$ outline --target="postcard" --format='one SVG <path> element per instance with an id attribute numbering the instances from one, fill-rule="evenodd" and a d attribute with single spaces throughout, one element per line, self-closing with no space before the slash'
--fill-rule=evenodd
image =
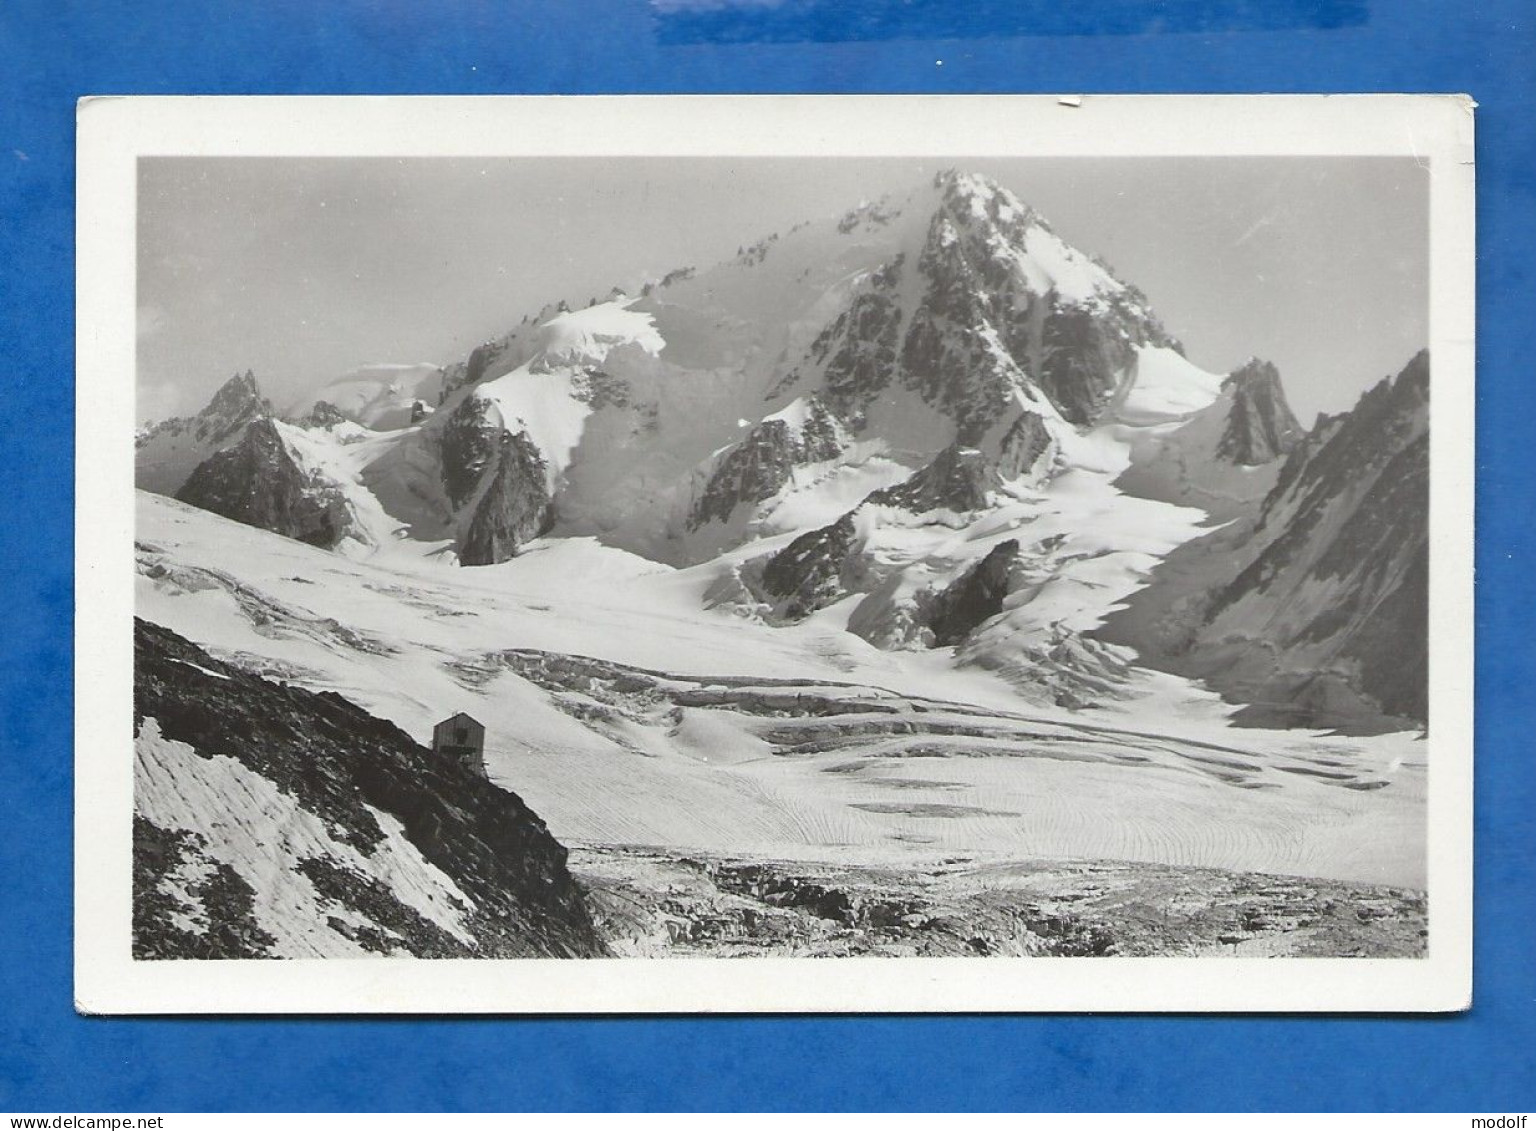
<path id="1" fill-rule="evenodd" d="M 1472 102 L 1453 96 L 1081 97 L 94 98 L 79 106 L 77 618 L 77 1002 L 86 1013 L 479 1013 L 1165 1011 L 1452 1011 L 1471 997 L 1473 296 Z"/>

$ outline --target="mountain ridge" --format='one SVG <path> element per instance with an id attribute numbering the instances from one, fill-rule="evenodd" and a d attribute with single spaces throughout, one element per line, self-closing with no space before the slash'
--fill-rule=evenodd
<path id="1" fill-rule="evenodd" d="M 1421 350 L 1399 373 L 1372 386 L 1350 412 L 1320 420 L 1289 452 L 1272 488 L 1252 516 L 1177 549 L 1152 575 L 1152 583 L 1137 605 L 1112 618 L 1104 636 L 1136 646 L 1144 662 L 1201 679 L 1248 706 L 1235 717 L 1247 723 L 1382 728 L 1425 725 L 1428 711 L 1428 435 L 1429 353 Z"/>
<path id="2" fill-rule="evenodd" d="M 182 441 L 176 468 L 201 455 L 172 494 L 219 513 L 356 556 L 489 568 L 511 563 L 546 539 L 585 538 L 702 578 L 705 606 L 774 624 L 823 624 L 887 648 L 946 650 L 954 663 L 1004 672 L 1024 697 L 1083 707 L 1118 697 L 1136 648 L 1098 630 L 1142 602 L 1151 566 L 1205 535 L 1206 522 L 1264 523 L 1269 498 L 1308 443 L 1288 404 L 1278 369 L 1256 358 L 1224 376 L 1194 366 L 1139 292 L 1096 259 L 1064 244 L 1035 210 L 989 179 L 949 169 L 902 198 L 887 198 L 756 241 L 714 268 L 676 270 L 632 296 L 617 290 L 579 310 L 559 301 L 456 362 L 345 410 L 320 396 L 303 418 L 276 422 L 250 375 L 209 419 L 202 448 Z M 146 445 L 143 486 L 165 486 L 170 460 L 149 458 L 197 428 L 182 424 Z M 360 420 L 385 401 L 390 415 Z"/>

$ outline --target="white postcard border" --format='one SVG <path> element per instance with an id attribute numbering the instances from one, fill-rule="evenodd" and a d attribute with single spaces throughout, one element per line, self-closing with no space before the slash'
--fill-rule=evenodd
<path id="1" fill-rule="evenodd" d="M 1472 919 L 1472 648 L 1474 363 L 1472 102 L 1458 96 L 923 96 L 328 97 L 99 97 L 79 106 L 77 226 L 75 997 L 86 1013 L 645 1013 L 1115 1011 L 1451 1011 L 1470 1006 Z M 1356 156 L 1413 155 L 1427 164 L 1431 183 L 1431 566 L 1428 833 L 1429 946 L 1422 959 L 932 958 L 753 959 L 134 961 L 131 955 L 133 488 L 137 158 L 161 155 L 382 156 L 692 155 L 729 156 Z"/>

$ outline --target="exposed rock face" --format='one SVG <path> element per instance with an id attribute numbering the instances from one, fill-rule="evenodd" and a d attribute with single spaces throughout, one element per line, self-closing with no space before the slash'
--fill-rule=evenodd
<path id="1" fill-rule="evenodd" d="M 970 570 L 957 581 L 936 595 L 928 610 L 927 619 L 937 646 L 953 645 L 963 639 L 982 623 L 1000 613 L 1009 590 L 1010 572 L 1021 548 L 1018 541 L 1010 539 L 998 544 Z"/>
<path id="2" fill-rule="evenodd" d="M 455 508 L 461 507 L 471 498 L 498 451 L 502 429 L 499 420 L 491 418 L 491 406 L 474 397 L 466 397 L 449 416 L 440 436 L 440 462 L 443 484 L 448 497 Z"/>
<path id="3" fill-rule="evenodd" d="M 997 472 L 979 450 L 952 445 L 945 449 L 929 464 L 915 473 L 902 484 L 874 492 L 864 502 L 878 505 L 898 507 L 916 514 L 937 510 L 964 512 L 979 510 L 989 505 L 991 492 L 999 486 Z"/>
<path id="4" fill-rule="evenodd" d="M 1124 378 L 1139 344 L 1180 348 L 1149 310 L 1144 296 L 1098 264 L 1064 247 L 1038 215 L 1009 192 L 986 179 L 949 170 L 935 176 L 936 203 L 915 256 L 897 254 L 880 266 L 817 338 L 805 356 L 769 394 L 770 400 L 820 374 L 820 393 L 856 434 L 865 428 L 871 404 L 891 390 L 908 390 L 952 421 L 958 442 L 976 446 L 1019 395 L 1046 397 L 1069 423 L 1092 424 Z M 1038 264 L 1050 260 L 1075 280 L 1070 292 L 1059 290 Z"/>
<path id="5" fill-rule="evenodd" d="M 306 474 L 283 439 L 280 425 L 268 417 L 251 424 L 238 444 L 215 454 L 199 465 L 176 494 L 176 499 L 234 520 L 323 548 L 333 548 L 349 529 L 349 509 L 340 491 Z"/>
<path id="6" fill-rule="evenodd" d="M 1376 385 L 1348 414 L 1322 419 L 1290 455 L 1258 515 L 1179 549 L 1154 573 L 1154 583 L 1107 623 L 1104 636 L 1137 647 L 1145 663 L 1204 679 L 1233 701 L 1252 704 L 1237 718 L 1258 725 L 1328 726 L 1356 730 L 1391 729 L 1427 720 L 1428 353 L 1420 352 L 1398 376 Z"/>
<path id="7" fill-rule="evenodd" d="M 191 417 L 179 417 L 161 422 L 140 435 L 136 440 L 135 465 L 137 486 L 159 494 L 174 496 L 197 466 L 214 453 L 237 443 L 250 423 L 273 416 L 273 407 L 260 390 L 254 375 L 248 370 L 226 382 L 202 411 Z"/>
<path id="8" fill-rule="evenodd" d="M 1057 443 L 1040 413 L 1022 409 L 1002 433 L 998 446 L 997 471 L 1003 478 L 1014 479 L 1023 478 L 1032 482 L 1039 482 L 1047 476 L 1057 450 Z"/>
<path id="9" fill-rule="evenodd" d="M 523 802 L 334 694 L 317 694 L 264 679 L 217 660 L 167 629 L 137 620 L 135 632 L 135 727 L 140 739 L 134 846 L 134 955 L 139 958 L 301 957 L 373 953 L 423 957 L 583 957 L 604 955 L 580 891 L 566 869 L 566 852 Z M 210 791 L 192 806 L 189 790 L 200 775 L 246 788 Z M 284 825 L 284 836 L 260 835 L 273 821 Z M 298 906 L 315 912 L 307 922 L 292 912 Z M 181 773 L 168 774 L 174 758 Z"/>
<path id="10" fill-rule="evenodd" d="M 1232 402 L 1225 429 L 1217 445 L 1217 455 L 1242 466 L 1262 465 L 1288 453 L 1303 439 L 1304 433 L 1291 410 L 1283 390 L 1278 371 L 1274 364 L 1254 359 L 1232 373 L 1223 384 L 1223 391 L 1232 393 Z"/>
<path id="11" fill-rule="evenodd" d="M 1095 420 L 1118 383 L 1118 376 L 1132 361 L 1131 343 L 1115 335 L 1113 327 L 1105 325 L 1091 311 L 1084 309 L 1068 309 L 1054 312 L 1042 322 L 1039 355 L 1042 359 L 1040 385 L 1065 418 L 1075 424 L 1086 425 Z"/>
<path id="12" fill-rule="evenodd" d="M 760 575 L 762 588 L 778 605 L 781 617 L 796 620 L 845 596 L 869 574 L 858 559 L 863 540 L 858 536 L 856 518 L 867 506 L 888 507 L 914 515 L 975 512 L 989 505 L 991 492 L 999 485 L 997 472 L 980 451 L 952 445 L 901 484 L 872 492 L 857 506 L 831 524 L 803 534 L 768 560 Z"/>
<path id="13" fill-rule="evenodd" d="M 545 533 L 552 524 L 554 515 L 547 462 L 526 431 L 511 432 L 501 423 L 501 415 L 493 404 L 469 395 L 453 410 L 439 436 L 440 468 L 443 486 L 451 505 L 459 512 L 462 532 L 458 552 L 460 565 L 493 565 L 514 557 L 524 543 Z"/>
<path id="14" fill-rule="evenodd" d="M 271 404 L 262 394 L 253 373 L 248 369 L 244 374 L 233 377 L 219 389 L 207 407 L 194 418 L 196 425 L 194 432 L 200 440 L 206 438 L 216 441 L 238 429 L 240 420 L 249 420 L 259 416 L 272 414 Z"/>
<path id="15" fill-rule="evenodd" d="M 847 443 L 845 430 L 819 399 L 813 397 L 803 424 L 781 418 L 768 418 L 751 428 L 746 437 L 720 458 L 688 517 L 689 529 L 696 529 L 709 521 L 726 522 L 739 505 L 759 503 L 772 497 L 786 485 L 797 467 L 838 457 Z"/>
<path id="16" fill-rule="evenodd" d="M 901 353 L 909 384 L 956 419 L 960 441 L 974 444 L 1002 413 L 1016 389 L 1037 386 L 1069 422 L 1092 423 L 1120 381 L 1138 344 L 1174 345 L 1137 293 L 1103 273 L 1104 288 L 1089 296 L 1064 296 L 1018 268 L 1034 242 L 1054 239 L 1039 216 L 1006 191 L 979 178 L 941 172 L 941 206 L 934 216 L 918 267 L 926 285 L 923 301 L 914 313 Z"/>
<path id="17" fill-rule="evenodd" d="M 1132 441 L 1130 466 L 1117 478 L 1116 487 L 1130 495 L 1203 509 L 1214 523 L 1253 518 L 1276 481 L 1285 457 L 1304 437 L 1287 401 L 1278 371 L 1271 363 L 1251 360 L 1222 380 L 1215 400 L 1168 428 L 1142 428 Z"/>
<path id="18" fill-rule="evenodd" d="M 346 422 L 349 418 L 335 405 L 325 400 L 318 400 L 314 405 L 298 422 L 302 426 L 318 428 L 326 428 Z"/>
<path id="19" fill-rule="evenodd" d="M 517 554 L 522 545 L 546 532 L 553 523 L 553 510 L 543 457 L 525 432 L 513 433 L 502 431 L 495 466 L 488 484 L 476 503 L 459 551 L 460 564 L 471 566 L 494 564 L 508 560 Z"/>
<path id="20" fill-rule="evenodd" d="M 609 407 L 625 408 L 630 406 L 632 391 L 627 381 L 595 366 L 588 366 L 578 372 L 573 382 L 573 394 L 580 400 L 594 409 Z"/>
<path id="21" fill-rule="evenodd" d="M 762 572 L 762 585 L 766 592 L 783 603 L 784 617 L 798 619 L 838 599 L 845 594 L 844 576 L 857 545 L 857 533 L 853 515 L 852 511 L 828 526 L 801 535 L 768 561 Z"/>
<path id="22" fill-rule="evenodd" d="M 902 316 L 897 290 L 904 264 L 900 255 L 871 277 L 868 289 L 854 297 L 847 308 L 827 325 L 812 345 L 806 363 L 807 369 L 823 363 L 821 395 L 836 413 L 861 427 L 868 404 L 897 376 L 898 340 Z"/>
<path id="23" fill-rule="evenodd" d="M 498 343 L 483 343 L 472 351 L 466 362 L 463 377 L 463 384 L 473 385 L 479 382 L 484 376 L 491 360 L 498 351 Z"/>

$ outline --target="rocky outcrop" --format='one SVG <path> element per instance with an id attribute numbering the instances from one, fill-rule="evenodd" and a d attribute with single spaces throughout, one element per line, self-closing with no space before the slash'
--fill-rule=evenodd
<path id="1" fill-rule="evenodd" d="M 717 460 L 688 517 L 688 529 L 696 529 L 709 522 L 727 522 L 739 506 L 758 503 L 773 497 L 789 483 L 795 469 L 813 463 L 834 459 L 843 451 L 847 441 L 843 427 L 817 397 L 811 399 L 802 422 L 778 416 L 759 421 L 743 439 Z"/>
<path id="2" fill-rule="evenodd" d="M 460 564 L 468 566 L 496 564 L 513 558 L 525 543 L 546 533 L 553 522 L 554 513 L 543 456 L 525 432 L 514 433 L 502 431 L 494 469 L 484 490 L 475 502 L 459 551 Z"/>
<path id="3" fill-rule="evenodd" d="M 956 445 L 943 449 L 934 460 L 899 485 L 873 492 L 865 499 L 865 503 L 899 508 L 917 514 L 939 510 L 964 513 L 984 509 L 991 501 L 991 494 L 999 485 L 997 471 L 980 451 Z"/>
<path id="4" fill-rule="evenodd" d="M 768 560 L 760 575 L 760 588 L 776 607 L 776 615 L 789 620 L 799 619 L 842 598 L 875 576 L 860 559 L 864 541 L 858 534 L 857 517 L 868 508 L 889 508 L 911 515 L 951 516 L 979 511 L 990 505 L 992 492 L 1001 485 L 993 464 L 977 450 L 953 444 L 899 485 L 872 492 L 857 506 L 831 524 L 803 534 Z"/>
<path id="5" fill-rule="evenodd" d="M 1304 436 L 1289 406 L 1278 370 L 1270 363 L 1251 360 L 1221 381 L 1213 401 L 1191 412 L 1178 413 L 1188 402 L 1139 407 L 1129 410 L 1123 401 L 1116 411 L 1130 438 L 1130 463 L 1115 482 L 1118 489 L 1133 496 L 1202 509 L 1214 523 L 1252 519 L 1276 481 L 1285 457 Z"/>
<path id="6" fill-rule="evenodd" d="M 1256 725 L 1318 726 L 1363 731 L 1394 729 L 1427 722 L 1428 393 L 1429 356 L 1421 351 L 1398 375 L 1375 386 L 1345 415 L 1321 418 L 1306 439 L 1292 450 L 1258 513 L 1177 550 L 1153 573 L 1153 584 L 1108 621 L 1101 635 L 1137 648 L 1144 663 L 1205 680 L 1233 702 L 1249 704 L 1236 719 Z"/>
<path id="7" fill-rule="evenodd" d="M 998 440 L 996 465 L 999 475 L 1008 479 L 1023 479 L 1036 485 L 1048 477 L 1058 450 L 1057 442 L 1040 413 L 1021 409 L 1013 420 L 1002 432 Z"/>
<path id="8" fill-rule="evenodd" d="M 959 225 L 945 212 L 936 213 L 917 269 L 924 280 L 924 297 L 912 316 L 900 353 L 906 384 L 954 420 L 960 440 L 974 444 L 1004 409 L 1015 391 L 1027 380 L 1018 354 L 998 348 L 1000 338 L 1005 343 L 1015 318 L 1022 324 L 1037 324 L 1045 299 L 1021 288 L 993 255 L 994 245 L 979 236 L 974 223 L 962 220 Z M 1003 288 L 1002 294 L 989 291 L 989 277 Z M 1010 308 L 1015 301 L 1024 308 L 1015 315 Z"/>
<path id="9" fill-rule="evenodd" d="M 217 441 L 233 434 L 240 427 L 241 422 L 272 415 L 271 402 L 263 395 L 252 371 L 248 370 L 243 374 L 233 377 L 220 388 L 205 409 L 194 418 L 195 424 L 194 433 L 197 438 Z"/>
<path id="10" fill-rule="evenodd" d="M 324 429 L 346 422 L 349 418 L 335 405 L 328 401 L 318 400 L 309 411 L 296 422 L 302 426 Z"/>
<path id="11" fill-rule="evenodd" d="M 1222 391 L 1232 395 L 1225 428 L 1218 442 L 1216 452 L 1219 457 L 1240 465 L 1250 467 L 1262 465 L 1287 454 L 1303 439 L 1304 432 L 1289 406 L 1276 367 L 1271 363 L 1253 359 L 1232 373 L 1223 384 Z"/>
<path id="12" fill-rule="evenodd" d="M 339 489 L 308 474 L 298 463 L 280 431 L 283 426 L 267 417 L 249 425 L 239 444 L 214 454 L 198 466 L 176 494 L 178 500 L 231 519 L 322 548 L 332 548 L 347 534 L 350 525 L 348 505 Z"/>
<path id="13" fill-rule="evenodd" d="M 782 606 L 783 616 L 792 620 L 801 618 L 837 600 L 846 593 L 845 576 L 858 544 L 853 512 L 849 512 L 832 524 L 799 536 L 767 562 L 761 574 L 762 588 Z"/>
<path id="14" fill-rule="evenodd" d="M 958 571 L 948 570 L 946 579 L 915 587 L 897 571 L 884 578 L 850 613 L 846 630 L 885 650 L 909 650 L 953 646 L 966 642 L 976 630 L 1004 612 L 1007 597 L 1023 580 L 1020 541 L 1008 538 Z"/>
<path id="15" fill-rule="evenodd" d="M 135 447 L 135 478 L 137 487 L 160 494 L 174 496 L 197 467 L 211 455 L 238 442 L 248 426 L 257 421 L 273 417 L 273 406 L 262 393 L 252 372 L 248 370 L 226 381 L 206 407 L 194 416 L 172 418 L 150 427 L 137 437 Z"/>
<path id="16" fill-rule="evenodd" d="M 1041 358 L 1039 385 L 1064 417 L 1073 424 L 1086 425 L 1096 420 L 1134 358 L 1133 343 L 1117 332 L 1120 328 L 1091 310 L 1083 308 L 1067 308 L 1050 312 L 1041 322 L 1039 354 Z"/>
<path id="17" fill-rule="evenodd" d="M 1021 267 L 1035 242 L 1058 242 L 1038 214 L 1002 188 L 986 180 L 949 171 L 938 175 L 941 196 L 918 267 L 926 288 L 901 350 L 908 383 L 956 419 L 960 441 L 974 443 L 999 417 L 1017 388 L 1038 387 L 1069 423 L 1092 424 L 1132 363 L 1136 344 L 1178 346 L 1147 309 L 1144 296 L 1083 256 L 1083 268 L 1093 267 L 1099 279 L 1091 295 L 1064 294 Z"/>
<path id="18" fill-rule="evenodd" d="M 134 839 L 134 956 L 143 959 L 300 957 L 366 953 L 433 958 L 589 957 L 605 954 L 579 889 L 566 869 L 566 851 L 521 799 L 415 742 L 409 735 L 332 693 L 317 694 L 260 677 L 215 659 L 166 628 L 135 622 L 135 727 L 140 747 Z M 242 783 L 244 789 L 212 790 L 188 805 L 195 780 Z M 262 837 L 260 831 L 271 822 L 282 823 L 285 835 Z M 172 758 L 190 759 L 175 776 L 164 773 Z"/>
<path id="19" fill-rule="evenodd" d="M 898 375 L 899 334 L 903 316 L 897 288 L 905 265 L 901 255 L 871 276 L 867 289 L 855 295 L 847 307 L 823 329 L 811 346 L 805 367 L 822 366 L 821 396 L 836 413 L 862 428 L 866 408 Z"/>
<path id="20" fill-rule="evenodd" d="M 1009 591 L 1010 573 L 1019 553 L 1020 545 L 1014 538 L 998 544 L 974 566 L 952 584 L 935 595 L 925 615 L 936 646 L 947 646 L 960 642 L 981 624 L 1002 612 L 1004 601 Z"/>
<path id="21" fill-rule="evenodd" d="M 493 407 L 488 402 L 469 395 L 451 412 L 439 435 L 440 469 L 445 491 L 454 508 L 462 507 L 476 491 L 497 453 L 503 429 L 498 415 L 493 417 Z"/>

